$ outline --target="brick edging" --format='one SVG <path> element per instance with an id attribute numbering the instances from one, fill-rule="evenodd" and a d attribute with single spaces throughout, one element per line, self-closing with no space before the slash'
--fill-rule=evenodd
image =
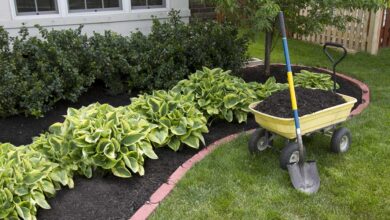
<path id="1" fill-rule="evenodd" d="M 231 141 L 239 136 L 242 132 L 237 133 L 233 134 L 226 137 L 218 140 L 209 145 L 200 151 L 192 157 L 186 161 L 173 172 L 168 179 L 167 182 L 162 184 L 151 196 L 147 202 L 136 211 L 130 219 L 131 220 L 140 220 L 147 219 L 159 205 L 159 203 L 165 199 L 173 189 L 179 181 L 193 166 L 195 164 L 203 159 L 217 148 L 223 144 Z M 244 133 L 251 133 L 256 129 L 252 129 Z"/>
<path id="2" fill-rule="evenodd" d="M 356 79 L 346 75 L 336 72 L 336 74 L 337 76 L 346 80 L 357 86 L 361 89 L 362 93 L 362 98 L 361 96 L 362 103 L 355 108 L 350 114 L 350 117 L 353 117 L 360 114 L 365 108 L 367 108 L 370 102 L 370 92 L 368 86 L 364 83 Z M 329 74 L 333 74 L 333 72 L 327 69 L 318 67 L 312 67 L 320 70 Z M 294 65 L 297 66 L 301 67 L 305 67 L 307 66 L 298 65 Z"/>

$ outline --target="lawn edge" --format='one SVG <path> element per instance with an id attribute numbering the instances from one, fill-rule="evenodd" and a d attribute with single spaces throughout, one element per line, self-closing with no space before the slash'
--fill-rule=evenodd
<path id="1" fill-rule="evenodd" d="M 173 190 L 176 185 L 193 166 L 197 163 L 205 158 L 209 154 L 222 145 L 231 141 L 235 139 L 240 135 L 244 133 L 247 134 L 252 133 L 255 129 L 250 130 L 229 135 L 214 142 L 201 150 L 196 154 L 186 161 L 175 170 L 170 176 L 167 180 L 167 182 L 163 183 L 150 197 L 148 201 L 142 206 L 131 216 L 129 220 L 140 220 L 147 219 L 154 211 L 158 206 L 169 194 Z"/>

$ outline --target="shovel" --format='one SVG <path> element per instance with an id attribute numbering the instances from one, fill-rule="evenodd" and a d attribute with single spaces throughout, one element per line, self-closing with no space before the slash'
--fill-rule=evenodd
<path id="1" fill-rule="evenodd" d="M 295 124 L 296 133 L 297 141 L 299 148 L 299 161 L 288 165 L 287 166 L 291 181 L 295 189 L 305 193 L 310 194 L 317 192 L 319 188 L 320 184 L 320 180 L 317 168 L 315 161 L 311 161 L 305 162 L 304 153 L 304 149 L 300 127 L 300 124 L 294 84 L 288 48 L 285 26 L 284 17 L 283 12 L 279 12 L 279 16 L 280 28 L 282 34 L 284 54 L 286 62 L 287 72 L 288 81 L 291 101 Z"/>

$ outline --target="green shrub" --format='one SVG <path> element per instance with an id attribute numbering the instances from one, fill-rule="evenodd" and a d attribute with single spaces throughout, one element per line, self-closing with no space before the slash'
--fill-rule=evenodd
<path id="1" fill-rule="evenodd" d="M 180 20 L 176 12 L 171 11 L 169 21 L 162 23 L 157 19 L 153 19 L 153 23 L 151 33 L 147 36 L 143 36 L 143 34 L 139 32 L 133 33 L 131 37 L 132 45 L 135 50 L 132 57 L 129 58 L 134 64 L 134 68 L 129 72 L 130 80 L 130 87 L 135 87 L 141 89 L 167 89 L 173 87 L 176 83 L 178 81 L 186 77 L 190 72 L 187 62 L 187 57 L 185 53 L 186 49 L 186 44 L 188 37 L 189 26 Z"/>
<path id="2" fill-rule="evenodd" d="M 0 28 L 0 35 L 2 46 L 0 53 L 0 117 L 22 113 L 26 115 L 40 116 L 48 110 L 59 100 L 64 99 L 72 101 L 76 101 L 80 94 L 94 81 L 94 77 L 90 73 L 87 60 L 87 37 L 81 34 L 81 27 L 75 30 L 49 31 L 38 26 L 40 37 L 30 37 L 27 28 L 23 27 L 20 31 L 18 36 L 14 38 L 10 38 L 3 28 Z"/>
<path id="3" fill-rule="evenodd" d="M 334 86 L 334 83 L 330 74 L 318 73 L 316 73 L 304 70 L 300 70 L 302 71 L 300 73 L 296 73 L 294 77 L 294 82 L 295 86 L 300 86 L 306 88 L 316 89 L 329 90 L 333 90 Z M 338 90 L 339 86 L 336 82 L 336 90 L 337 88 Z"/>
<path id="4" fill-rule="evenodd" d="M 172 88 L 178 81 L 183 79 L 203 66 L 218 67 L 235 71 L 242 67 L 243 63 L 247 60 L 246 49 L 247 51 L 247 38 L 239 37 L 237 28 L 227 24 L 221 24 L 214 22 L 202 23 L 198 22 L 189 24 L 184 23 L 180 18 L 178 11 L 171 11 L 169 20 L 163 23 L 154 18 L 152 29 L 150 34 L 146 36 L 139 32 L 133 33 L 131 37 L 132 47 L 134 50 L 129 59 L 133 68 L 129 71 L 129 87 L 141 89 L 165 89 Z"/>
<path id="5" fill-rule="evenodd" d="M 98 33 L 94 33 L 92 37 L 89 38 L 89 43 L 91 55 L 91 62 L 92 70 L 97 79 L 102 80 L 108 88 L 110 93 L 115 94 L 123 92 L 125 88 L 127 79 L 125 74 L 133 70 L 130 62 L 128 62 L 128 58 L 133 51 L 131 47 L 130 41 L 128 37 L 122 36 L 110 31 L 105 31 L 104 35 Z M 135 59 L 136 61 L 135 57 L 130 57 L 130 60 Z"/>
<path id="6" fill-rule="evenodd" d="M 40 116 L 52 108 L 55 103 L 61 100 L 77 101 L 78 97 L 94 82 L 95 78 L 102 80 L 110 92 L 114 94 L 134 89 L 139 90 L 167 89 L 173 87 L 177 82 L 203 66 L 220 67 L 236 71 L 241 67 L 246 59 L 247 40 L 239 36 L 236 28 L 228 24 L 220 24 L 216 22 L 187 24 L 180 20 L 178 11 L 171 11 L 169 20 L 163 23 L 154 18 L 151 32 L 147 37 L 140 32 L 136 32 L 127 37 L 107 31 L 102 35 L 96 33 L 90 38 L 81 33 L 82 26 L 74 30 L 49 30 L 36 25 L 41 36 L 37 37 L 30 37 L 27 28 L 23 27 L 18 37 L 11 38 L 4 29 L 0 27 L 0 117 L 18 114 Z"/>
<path id="7" fill-rule="evenodd" d="M 155 91 L 151 94 L 144 94 L 132 99 L 132 103 L 128 108 L 143 115 L 149 122 L 157 125 L 157 127 L 151 130 L 151 132 L 148 137 L 151 142 L 157 147 L 167 145 L 176 152 L 182 143 L 190 147 L 195 148 L 199 147 L 199 141 L 205 144 L 202 133 L 208 132 L 208 129 L 206 125 L 207 120 L 199 110 L 195 107 L 194 98 L 192 94 L 183 95 L 172 91 L 167 92 L 162 90 Z"/>
<path id="8" fill-rule="evenodd" d="M 203 22 L 197 21 L 190 24 L 190 30 L 187 38 L 188 40 L 186 51 L 187 61 L 190 72 L 192 73 L 200 69 L 204 66 L 211 68 L 220 68 L 237 72 L 243 67 L 243 65 L 249 58 L 246 53 L 248 45 L 248 39 L 244 37 L 240 37 L 236 27 L 228 23 L 218 23 L 214 21 Z"/>

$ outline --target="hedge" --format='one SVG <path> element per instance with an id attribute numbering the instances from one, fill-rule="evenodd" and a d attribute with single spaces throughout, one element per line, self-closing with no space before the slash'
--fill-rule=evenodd
<path id="1" fill-rule="evenodd" d="M 95 33 L 90 37 L 82 33 L 82 26 L 74 30 L 49 30 L 36 25 L 39 31 L 39 37 L 31 37 L 26 27 L 21 28 L 18 37 L 10 37 L 7 31 L 0 27 L 0 118 L 18 114 L 41 116 L 52 108 L 54 104 L 60 100 L 69 100 L 73 102 L 97 80 L 102 80 L 110 93 L 116 94 L 133 90 L 169 89 L 178 81 L 185 78 L 191 73 L 203 66 L 218 67 L 235 70 L 239 69 L 246 60 L 247 39 L 238 35 L 238 29 L 229 24 L 222 24 L 214 22 L 185 24 L 180 18 L 177 11 L 170 11 L 169 20 L 163 23 L 154 18 L 151 33 L 147 36 L 138 31 L 128 36 L 122 36 L 110 31 L 103 34 Z"/>

